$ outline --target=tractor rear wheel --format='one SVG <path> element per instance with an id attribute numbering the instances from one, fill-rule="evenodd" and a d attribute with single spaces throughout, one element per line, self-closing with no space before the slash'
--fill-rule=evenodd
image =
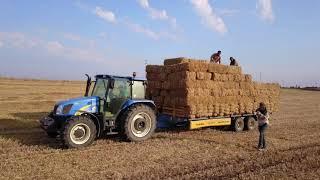
<path id="1" fill-rule="evenodd" d="M 243 131 L 244 127 L 244 122 L 243 118 L 239 117 L 235 118 L 232 120 L 232 129 L 236 132 L 238 132 Z"/>
<path id="2" fill-rule="evenodd" d="M 123 133 L 125 139 L 131 141 L 142 141 L 147 139 L 151 137 L 155 130 L 156 126 L 156 116 L 154 110 L 150 107 L 146 105 L 140 105 L 142 104 L 138 105 L 135 105 L 129 108 L 123 115 L 121 120 L 122 124 L 121 127 L 122 135 Z"/>
<path id="3" fill-rule="evenodd" d="M 245 126 L 245 130 L 251 131 L 249 130 L 254 130 L 256 126 L 256 119 L 255 121 L 254 117 L 246 117 L 244 120 Z"/>
<path id="4" fill-rule="evenodd" d="M 62 133 L 62 138 L 61 136 L 64 145 L 69 148 L 77 148 L 89 146 L 95 140 L 97 131 L 95 123 L 88 117 L 84 116 L 74 116 L 76 117 L 71 117 L 66 123 L 66 124 Z"/>

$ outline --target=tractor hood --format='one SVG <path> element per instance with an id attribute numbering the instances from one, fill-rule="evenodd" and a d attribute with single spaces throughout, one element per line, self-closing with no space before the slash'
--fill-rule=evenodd
<path id="1" fill-rule="evenodd" d="M 99 97 L 95 96 L 92 96 L 88 97 L 83 97 L 70 99 L 65 101 L 61 101 L 56 104 L 54 110 L 54 114 L 57 115 L 72 116 L 76 115 L 80 115 L 83 113 L 87 112 L 92 113 L 96 113 L 98 110 L 99 101 Z"/>

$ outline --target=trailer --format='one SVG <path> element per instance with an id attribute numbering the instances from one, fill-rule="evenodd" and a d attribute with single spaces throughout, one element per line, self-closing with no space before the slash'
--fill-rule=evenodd
<path id="1" fill-rule="evenodd" d="M 195 118 L 189 119 L 191 118 L 185 118 L 175 117 L 171 115 L 163 114 L 159 114 L 157 117 L 157 128 L 160 129 L 166 129 L 171 128 L 182 127 L 185 129 L 191 130 L 204 128 L 211 127 L 219 127 L 224 126 L 228 128 L 230 130 L 232 130 L 236 132 L 240 132 L 245 130 L 248 131 L 255 129 L 257 125 L 256 120 L 257 122 L 256 116 L 253 114 L 233 115 L 228 117 L 224 116 L 220 117 L 209 117 Z"/>

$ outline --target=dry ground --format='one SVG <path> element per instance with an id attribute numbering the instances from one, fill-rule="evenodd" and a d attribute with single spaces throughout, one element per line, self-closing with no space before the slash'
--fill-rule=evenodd
<path id="1" fill-rule="evenodd" d="M 267 133 L 268 151 L 260 152 L 256 150 L 258 131 L 237 133 L 212 129 L 206 129 L 194 131 L 166 132 L 156 133 L 152 139 L 139 143 L 120 142 L 117 138 L 106 137 L 98 140 L 91 147 L 75 150 L 61 149 L 59 143 L 54 139 L 49 139 L 38 127 L 37 120 L 52 109 L 55 101 L 83 95 L 84 89 L 84 82 L 57 81 L 39 81 L 0 79 L 0 179 L 46 179 L 86 179 L 90 178 L 101 179 L 113 178 L 150 179 L 168 178 L 175 179 L 188 179 L 192 178 L 201 179 L 294 179 L 320 179 L 320 120 L 319 116 L 320 108 L 320 92 L 292 90 L 281 90 L 281 108 L 280 112 L 273 114 L 270 126 Z"/>

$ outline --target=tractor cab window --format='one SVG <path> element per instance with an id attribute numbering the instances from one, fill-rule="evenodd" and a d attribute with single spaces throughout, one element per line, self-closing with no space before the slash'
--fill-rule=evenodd
<path id="1" fill-rule="evenodd" d="M 95 84 L 94 89 L 92 91 L 92 96 L 97 96 L 103 99 L 104 97 L 105 99 L 105 95 L 108 83 L 108 80 L 104 79 L 97 79 L 96 83 Z"/>
<path id="2" fill-rule="evenodd" d="M 126 99 L 130 98 L 130 89 L 129 82 L 127 80 L 119 79 L 115 79 L 114 86 L 114 88 L 113 89 L 109 88 L 108 97 L 109 100 L 115 98 L 122 98 Z"/>
<path id="3" fill-rule="evenodd" d="M 133 85 L 132 86 L 132 98 L 135 99 L 144 99 L 145 97 L 145 86 L 143 82 L 144 81 L 134 81 Z"/>
<path id="4" fill-rule="evenodd" d="M 107 110 L 107 114 L 109 114 L 113 116 L 119 111 L 124 102 L 128 99 L 130 99 L 131 94 L 130 91 L 130 85 L 127 79 L 115 78 L 114 85 L 113 89 L 109 88 L 107 99 L 108 106 Z"/>

